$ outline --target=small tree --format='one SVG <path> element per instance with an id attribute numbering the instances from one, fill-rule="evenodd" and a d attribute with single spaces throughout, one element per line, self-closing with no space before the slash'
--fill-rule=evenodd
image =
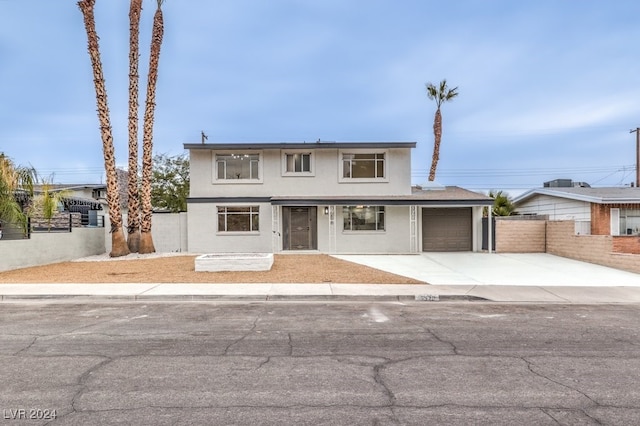
<path id="1" fill-rule="evenodd" d="M 59 207 L 65 199 L 71 195 L 71 192 L 67 190 L 56 191 L 52 191 L 52 178 L 43 180 L 41 188 L 41 194 L 34 197 L 30 211 L 30 216 L 42 216 L 47 222 L 48 233 L 51 231 L 51 221 L 59 210 Z"/>
<path id="2" fill-rule="evenodd" d="M 494 199 L 494 203 L 492 209 L 492 216 L 512 216 L 515 212 L 515 208 L 511 199 L 508 195 L 501 190 L 500 191 L 496 191 L 490 190 L 488 196 Z"/>
<path id="3" fill-rule="evenodd" d="M 12 160 L 3 153 L 0 152 L 0 223 L 5 222 L 19 225 L 26 234 L 28 219 L 23 210 L 23 204 L 20 200 L 20 196 L 25 199 L 33 197 L 33 187 L 38 178 L 34 167 L 25 167 L 15 165 Z"/>
<path id="4" fill-rule="evenodd" d="M 164 154 L 158 154 L 153 157 L 153 170 L 151 182 L 151 201 L 154 209 L 161 209 L 173 212 L 181 212 L 186 211 L 186 201 L 189 194 L 189 161 L 186 154 L 171 156 Z"/>

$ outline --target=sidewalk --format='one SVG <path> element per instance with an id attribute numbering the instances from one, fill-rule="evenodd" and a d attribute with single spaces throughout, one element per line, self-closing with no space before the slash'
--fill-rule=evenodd
<path id="1" fill-rule="evenodd" d="M 172 301 L 177 300 L 301 301 L 326 301 L 330 300 L 347 301 L 373 300 L 380 301 L 473 301 L 594 304 L 599 303 L 640 303 L 640 275 L 615 269 L 545 254 L 432 253 L 413 255 L 359 255 L 335 256 L 349 261 L 421 280 L 431 284 L 409 285 L 390 284 L 386 285 L 329 283 L 313 284 L 266 284 L 123 283 L 49 284 L 0 284 L 0 303 L 27 300 L 63 301 L 76 300 Z"/>
<path id="2" fill-rule="evenodd" d="M 109 284 L 0 284 L 0 302 L 12 302 L 24 300 L 78 300 L 82 299 L 136 301 L 236 300 L 243 301 L 299 301 L 361 301 L 365 300 L 396 301 L 424 300 L 429 301 L 478 301 L 538 303 L 569 303 L 578 304 L 609 303 L 640 303 L 640 287 L 515 286 L 475 285 L 384 285 L 327 283 L 323 284 L 195 284 L 183 283 L 161 284 Z"/>

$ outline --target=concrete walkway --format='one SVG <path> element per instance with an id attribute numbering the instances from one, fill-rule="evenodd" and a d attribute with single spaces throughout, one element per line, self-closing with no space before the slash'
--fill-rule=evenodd
<path id="1" fill-rule="evenodd" d="M 423 285 L 386 285 L 330 283 L 314 284 L 240 284 L 148 283 L 92 284 L 0 284 L 0 302 L 11 302 L 27 300 L 63 301 L 84 300 L 229 300 L 252 301 L 281 300 L 378 300 L 397 301 L 420 300 L 429 301 L 486 300 L 499 302 L 578 303 L 640 303 L 640 275 L 545 254 L 434 253 L 413 255 L 352 255 L 336 257 L 390 272 L 419 279 L 431 283 Z"/>

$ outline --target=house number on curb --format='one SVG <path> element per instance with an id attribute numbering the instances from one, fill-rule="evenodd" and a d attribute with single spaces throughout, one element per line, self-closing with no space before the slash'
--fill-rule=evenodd
<path id="1" fill-rule="evenodd" d="M 423 295 L 416 295 L 415 298 L 416 301 L 439 301 L 439 295 L 435 294 L 425 294 Z"/>

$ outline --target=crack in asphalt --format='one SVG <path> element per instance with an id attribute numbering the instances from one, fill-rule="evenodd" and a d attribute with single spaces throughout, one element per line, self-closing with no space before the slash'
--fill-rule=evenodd
<path id="1" fill-rule="evenodd" d="M 250 329 L 239 338 L 235 340 L 225 347 L 223 354 L 225 356 L 229 355 L 228 353 L 229 351 L 233 346 L 238 344 L 244 340 L 248 337 L 254 332 L 257 327 L 257 322 L 261 319 L 262 315 L 264 312 L 260 313 L 258 313 L 255 318 Z"/>
<path id="2" fill-rule="evenodd" d="M 584 397 L 588 400 L 597 408 L 603 406 L 599 402 L 595 400 L 584 392 L 578 389 L 560 381 L 547 376 L 539 372 L 534 370 L 535 364 L 529 360 L 524 357 L 519 358 L 526 363 L 528 369 L 532 374 L 568 389 Z M 579 410 L 584 413 L 584 415 L 590 418 L 598 424 L 602 424 L 602 423 L 588 414 L 583 408 Z"/>
<path id="3" fill-rule="evenodd" d="M 452 342 L 443 339 L 435 333 L 432 329 L 428 328 L 424 328 L 424 330 L 435 338 L 438 342 L 451 346 L 453 353 L 453 355 L 460 355 L 460 354 L 456 345 Z"/>
<path id="4" fill-rule="evenodd" d="M 559 425 L 563 424 L 557 419 L 550 413 L 544 408 L 540 408 L 540 411 L 543 413 L 557 424 Z"/>
<path id="5" fill-rule="evenodd" d="M 374 366 L 373 370 L 374 376 L 374 380 L 382 389 L 385 395 L 389 400 L 388 406 L 391 407 L 395 406 L 397 400 L 395 395 L 393 392 L 385 382 L 383 378 L 380 373 L 386 368 L 387 362 L 383 362 Z"/>
<path id="6" fill-rule="evenodd" d="M 71 409 L 67 412 L 62 412 L 62 409 L 56 418 L 46 423 L 46 425 L 58 422 L 64 418 L 75 413 L 80 413 L 84 411 L 76 409 L 77 401 L 86 390 L 86 382 L 91 375 L 106 365 L 114 361 L 117 358 L 113 358 L 101 356 L 91 356 L 94 358 L 103 358 L 102 361 L 90 367 L 83 373 L 79 377 L 77 383 L 73 385 L 80 387 L 72 397 L 70 405 Z"/>
<path id="7" fill-rule="evenodd" d="M 292 335 L 289 331 L 288 336 L 288 349 L 289 347 L 288 356 L 290 357 L 294 356 L 293 355 L 294 348 L 292 339 Z"/>
<path id="8" fill-rule="evenodd" d="M 12 356 L 18 356 L 23 353 L 27 351 L 35 344 L 38 339 L 39 338 L 44 336 L 35 336 L 31 342 L 25 347 L 21 349 Z"/>
<path id="9" fill-rule="evenodd" d="M 269 355 L 266 359 L 257 366 L 256 370 L 260 370 L 263 366 L 270 362 L 272 357 L 270 356 Z"/>

